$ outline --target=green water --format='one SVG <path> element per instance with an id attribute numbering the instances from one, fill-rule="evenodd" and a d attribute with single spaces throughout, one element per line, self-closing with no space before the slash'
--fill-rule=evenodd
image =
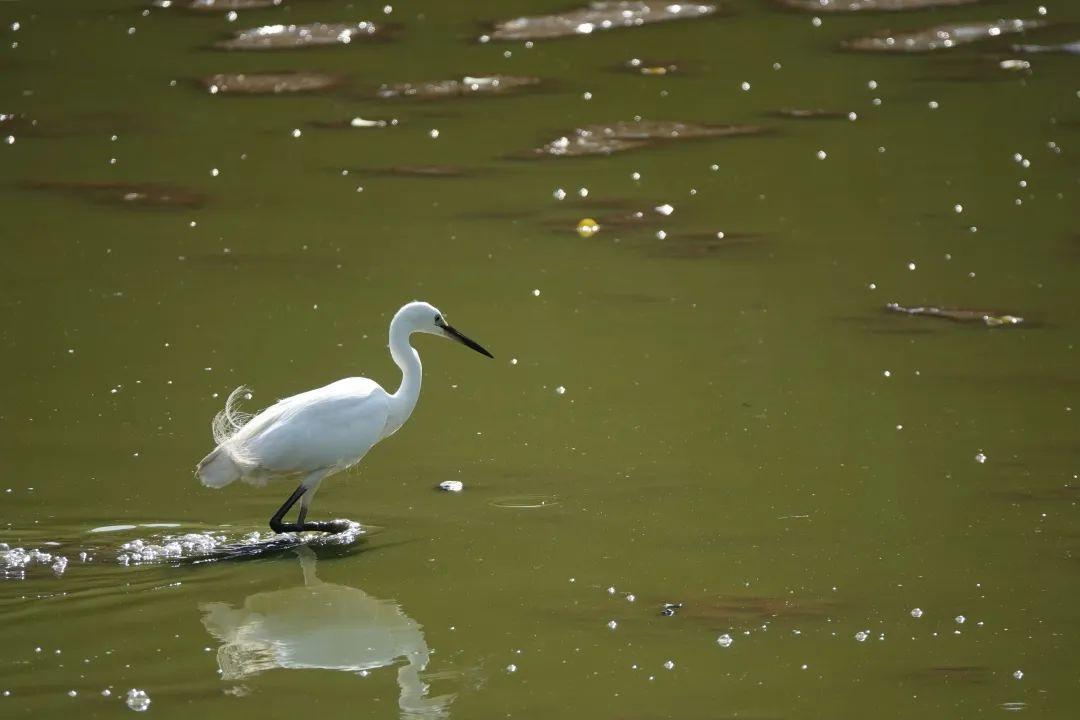
<path id="1" fill-rule="evenodd" d="M 482 21 L 565 8 L 563 2 L 400 2 L 387 19 L 380 4 L 317 0 L 240 14 L 239 20 L 145 9 L 136 2 L 0 2 L 0 112 L 24 113 L 40 125 L 0 145 L 0 347 L 0 542 L 68 557 L 61 575 L 39 562 L 0 580 L 0 717 L 122 717 L 129 688 L 146 690 L 157 717 L 327 717 L 836 718 L 1075 717 L 1080 710 L 1078 576 L 1080 248 L 1076 213 L 1080 59 L 1065 55 L 1032 55 L 1030 72 L 1000 71 L 1010 41 L 902 58 L 837 52 L 840 40 L 880 28 L 1035 15 L 1038 3 L 1011 1 L 902 15 L 812 18 L 741 0 L 723 17 L 524 44 L 476 44 Z M 312 517 L 350 517 L 373 529 L 362 543 L 278 552 L 246 562 L 119 564 L 122 543 L 206 530 L 236 538 L 264 527 L 292 486 L 201 488 L 191 471 L 212 445 L 208 423 L 236 384 L 253 386 L 255 406 L 349 375 L 367 375 L 394 389 L 399 376 L 385 349 L 389 317 L 412 298 L 428 299 L 497 356 L 495 362 L 433 338 L 416 339 L 426 370 L 422 400 L 407 425 L 350 472 L 323 483 Z M 527 161 L 520 154 L 580 125 L 637 117 L 769 126 L 761 137 L 670 143 L 610 157 Z M 224 53 L 209 46 L 234 30 L 270 22 L 389 20 L 399 25 L 386 41 L 296 52 Z M 194 81 L 210 73 L 285 69 L 341 73 L 348 82 L 330 94 L 284 97 L 213 97 Z M 535 93 L 437 101 L 373 101 L 378 84 L 488 74 L 536 75 L 549 81 Z M 32 182 L 167 182 L 208 196 L 201 208 L 125 208 Z M 884 313 L 887 301 L 995 309 L 1027 320 L 1004 330 Z M 603 218 L 669 203 L 675 212 L 645 227 L 609 225 Z M 375 171 L 402 165 L 459 165 L 463 176 L 414 178 Z M 857 120 L 792 120 L 768 114 L 784 106 L 857 113 Z M 679 64 L 676 74 L 652 78 L 618 70 L 631 57 Z M 313 122 L 396 116 L 396 128 L 347 130 L 314 127 Z M 1047 20 L 1080 22 L 1080 6 L 1051 0 Z M 583 217 L 601 218 L 601 232 L 583 239 L 573 229 Z M 1075 25 L 1027 39 L 1075 40 Z M 432 489 L 446 479 L 466 484 L 459 496 Z"/>

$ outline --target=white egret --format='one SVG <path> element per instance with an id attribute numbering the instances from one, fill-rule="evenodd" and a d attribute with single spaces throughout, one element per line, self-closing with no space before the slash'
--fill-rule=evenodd
<path id="1" fill-rule="evenodd" d="M 423 369 L 418 354 L 409 341 L 414 331 L 453 339 L 489 357 L 494 357 L 485 349 L 449 325 L 439 310 L 426 302 L 410 302 L 394 315 L 389 328 L 389 353 L 403 374 L 399 389 L 391 394 L 369 378 L 353 377 L 283 399 L 253 416 L 236 410 L 237 399 L 248 391 L 242 386 L 231 392 L 224 409 L 216 415 L 212 427 L 217 447 L 199 463 L 196 473 L 204 485 L 219 489 L 238 479 L 261 487 L 269 478 L 302 477 L 301 483 L 268 522 L 274 532 L 314 530 L 339 533 L 350 527 L 348 521 L 306 522 L 309 506 L 321 482 L 328 476 L 357 464 L 377 442 L 398 431 L 411 414 L 419 397 Z M 296 524 L 283 522 L 284 516 L 298 500 L 302 500 Z"/>

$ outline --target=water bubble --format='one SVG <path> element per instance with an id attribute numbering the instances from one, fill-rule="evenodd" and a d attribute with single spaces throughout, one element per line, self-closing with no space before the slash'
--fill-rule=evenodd
<path id="1" fill-rule="evenodd" d="M 666 216 L 671 215 L 674 211 L 674 207 L 669 204 L 664 204 L 654 208 L 655 211 L 661 214 Z"/>
<path id="2" fill-rule="evenodd" d="M 1015 679 L 1019 680 L 1023 678 L 1024 674 L 1022 670 L 1018 669 L 1014 671 L 1012 675 Z"/>
<path id="3" fill-rule="evenodd" d="M 953 210 L 954 208 L 954 212 L 958 214 L 962 213 L 964 208 L 962 204 L 955 204 Z"/>
<path id="4" fill-rule="evenodd" d="M 515 673 L 516 672 L 518 668 L 517 668 L 516 664 L 510 663 L 506 668 L 507 672 L 511 673 Z"/>
<path id="5" fill-rule="evenodd" d="M 455 480 L 448 480 L 442 482 L 438 485 L 439 489 L 444 491 L 457 493 L 461 492 L 464 488 L 463 482 Z"/>
<path id="6" fill-rule="evenodd" d="M 740 89 L 745 92 L 746 92 L 750 91 L 751 87 L 751 83 L 745 81 L 740 84 Z"/>
<path id="7" fill-rule="evenodd" d="M 302 131 L 298 128 L 294 128 L 296 129 L 293 129 L 291 134 L 293 138 L 300 138 L 302 134 Z"/>
<path id="8" fill-rule="evenodd" d="M 983 464 L 988 460 L 987 456 L 981 451 L 980 451 L 973 457 L 978 463 Z"/>
<path id="9" fill-rule="evenodd" d="M 440 131 L 437 129 L 432 128 L 429 132 L 429 136 L 433 139 L 437 139 L 440 135 Z"/>
<path id="10" fill-rule="evenodd" d="M 133 688 L 127 691 L 125 702 L 130 709 L 139 712 L 143 712 L 149 709 L 151 700 L 146 692 L 142 690 Z"/>
<path id="11" fill-rule="evenodd" d="M 609 586 L 607 589 L 608 594 L 614 595 L 616 593 L 616 589 L 612 586 Z"/>
<path id="12" fill-rule="evenodd" d="M 77 696 L 78 694 L 77 690 L 72 689 L 67 692 L 68 696 L 73 698 Z"/>
<path id="13" fill-rule="evenodd" d="M 226 18 L 228 22 L 235 22 L 238 18 L 238 13 L 235 11 L 230 11 L 226 14 Z"/>
<path id="14" fill-rule="evenodd" d="M 815 16 L 815 17 L 812 18 L 811 23 L 813 27 L 817 28 L 822 26 L 822 22 L 821 18 Z"/>
<path id="15" fill-rule="evenodd" d="M 631 593 L 626 595 L 626 600 L 629 602 L 635 602 L 636 598 L 637 597 L 633 594 Z"/>
<path id="16" fill-rule="evenodd" d="M 938 101 L 933 101 L 933 100 L 928 102 L 928 105 L 929 109 L 934 110 L 938 109 L 940 107 Z"/>
<path id="17" fill-rule="evenodd" d="M 890 370 L 886 370 L 884 371 L 883 372 L 883 376 L 887 378 L 891 377 L 891 372 Z"/>
<path id="18" fill-rule="evenodd" d="M 566 191 L 562 188 L 556 188 L 552 194 L 555 199 L 561 201 L 566 197 Z"/>
<path id="19" fill-rule="evenodd" d="M 916 619 L 921 618 L 923 614 L 923 610 L 917 607 L 910 611 L 910 616 Z"/>
<path id="20" fill-rule="evenodd" d="M 861 643 L 866 641 L 870 635 L 869 631 L 864 630 L 857 632 L 854 636 L 857 641 Z"/>
<path id="21" fill-rule="evenodd" d="M 612 630 L 616 629 L 618 624 L 615 620 L 611 620 L 607 623 L 607 627 Z"/>
<path id="22" fill-rule="evenodd" d="M 565 387 L 560 385 L 560 386 L 556 387 L 555 390 L 556 394 L 560 395 L 564 395 L 566 393 L 566 389 Z"/>
<path id="23" fill-rule="evenodd" d="M 542 292 L 538 289 L 533 289 L 532 293 L 534 297 L 539 297 L 541 293 Z"/>
<path id="24" fill-rule="evenodd" d="M 656 232 L 656 238 L 659 240 L 665 240 L 667 236 L 667 234 L 665 230 L 660 230 Z"/>
<path id="25" fill-rule="evenodd" d="M 822 150 L 818 150 L 816 154 L 816 156 L 819 160 L 823 160 L 827 158 L 827 154 L 826 151 Z"/>
<path id="26" fill-rule="evenodd" d="M 217 168 L 213 168 L 210 172 L 211 176 L 214 177 L 218 177 L 220 173 L 219 169 Z"/>
<path id="27" fill-rule="evenodd" d="M 877 89 L 878 85 L 878 83 L 874 80 L 870 80 L 867 84 L 868 89 L 873 90 Z"/>
<path id="28" fill-rule="evenodd" d="M 959 615 L 954 618 L 955 622 L 959 624 L 963 624 L 966 620 L 965 616 L 963 615 Z"/>
<path id="29" fill-rule="evenodd" d="M 664 662 L 663 667 L 668 670 L 672 670 L 674 668 L 675 664 L 672 660 L 668 660 Z"/>
<path id="30" fill-rule="evenodd" d="M 582 96 L 585 101 L 588 101 L 592 99 L 593 95 L 591 92 L 585 91 Z"/>
<path id="31" fill-rule="evenodd" d="M 853 112 L 849 112 L 847 116 L 849 120 L 853 122 L 857 120 L 857 113 Z"/>
<path id="32" fill-rule="evenodd" d="M 582 187 L 578 189 L 578 195 L 583 198 L 587 197 L 589 195 L 589 191 L 587 187 Z"/>
<path id="33" fill-rule="evenodd" d="M 729 634 L 725 633 L 718 637 L 717 642 L 721 647 L 726 648 L 730 647 L 734 642 L 732 637 Z"/>

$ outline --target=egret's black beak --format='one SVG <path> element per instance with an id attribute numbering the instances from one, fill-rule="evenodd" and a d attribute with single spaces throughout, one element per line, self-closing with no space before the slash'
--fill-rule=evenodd
<path id="1" fill-rule="evenodd" d="M 464 335 L 448 324 L 442 323 L 440 326 L 446 333 L 450 337 L 456 340 L 466 346 L 490 358 L 495 358 L 492 354 L 480 345 Z"/>

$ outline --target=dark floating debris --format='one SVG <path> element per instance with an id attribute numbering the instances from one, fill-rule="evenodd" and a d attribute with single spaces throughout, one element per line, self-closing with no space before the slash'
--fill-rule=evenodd
<path id="1" fill-rule="evenodd" d="M 736 247 L 752 245 L 761 241 L 763 236 L 757 233 L 717 232 L 711 233 L 668 234 L 663 241 L 651 246 L 650 251 L 653 256 L 674 259 L 693 259 L 708 258 L 724 252 L 729 252 Z"/>
<path id="2" fill-rule="evenodd" d="M 201 82 L 211 94 L 242 94 L 246 95 L 299 93 L 324 91 L 338 86 L 342 81 L 339 76 L 315 72 L 292 72 L 258 73 L 222 73 L 203 78 Z"/>
<path id="3" fill-rule="evenodd" d="M 1063 53 L 1076 55 L 1080 55 L 1080 40 L 1060 44 L 1046 45 L 1029 44 L 1023 45 L 1014 45 L 1013 50 L 1018 52 L 1031 54 L 1040 53 Z"/>
<path id="4" fill-rule="evenodd" d="M 152 5 L 159 8 L 172 8 L 194 12 L 217 13 L 217 12 L 261 9 L 281 6 L 284 0 L 153 0 Z"/>
<path id="5" fill-rule="evenodd" d="M 375 168 L 358 171 L 376 175 L 403 177 L 426 178 L 456 178 L 469 177 L 476 174 L 475 169 L 453 165 L 399 165 L 386 168 Z"/>
<path id="6" fill-rule="evenodd" d="M 679 3 L 665 0 L 638 0 L 640 1 L 593 2 L 586 6 L 551 15 L 537 16 L 525 16 L 497 22 L 491 33 L 481 36 L 480 42 L 492 40 L 507 41 L 544 39 L 588 35 L 598 31 L 639 26 L 652 23 L 684 19 L 700 18 L 716 13 L 718 9 L 718 4 Z"/>
<path id="7" fill-rule="evenodd" d="M 380 29 L 372 22 L 364 21 L 356 24 L 332 23 L 314 23 L 302 25 L 267 25 L 243 30 L 236 33 L 232 38 L 215 43 L 215 47 L 228 50 L 282 50 L 333 45 L 343 45 L 351 43 L 354 39 L 373 37 Z"/>
<path id="8" fill-rule="evenodd" d="M 174 208 L 187 209 L 203 207 L 207 197 L 201 193 L 172 185 L 157 183 L 131 183 L 104 181 L 65 182 L 61 181 L 40 181 L 26 184 L 28 188 L 64 192 L 72 194 L 102 205 L 166 209 Z"/>
<path id="9" fill-rule="evenodd" d="M 643 147 L 662 141 L 731 137 L 763 134 L 767 130 L 759 126 L 701 124 L 672 121 L 629 121 L 605 125 L 601 124 L 587 125 L 576 129 L 570 134 L 561 136 L 534 150 L 535 155 L 558 157 L 575 157 L 593 155 L 605 155 Z"/>
<path id="10" fill-rule="evenodd" d="M 989 327 L 1006 327 L 1019 325 L 1025 322 L 1022 317 L 985 310 L 979 310 L 926 306 L 906 307 L 894 302 L 886 304 L 886 309 L 890 311 L 910 315 L 937 317 L 957 322 L 972 323 L 981 323 Z"/>
<path id="11" fill-rule="evenodd" d="M 672 617 L 683 607 L 682 603 L 664 603 L 660 611 L 660 615 L 667 617 Z"/>
<path id="12" fill-rule="evenodd" d="M 897 32 L 884 30 L 872 35 L 848 40 L 843 43 L 843 48 L 859 51 L 895 53 L 921 53 L 947 49 L 996 38 L 1003 35 L 1019 33 L 1046 26 L 1045 20 L 1003 19 L 998 21 L 946 24 L 916 30 Z"/>
<path id="13" fill-rule="evenodd" d="M 459 80 L 455 79 L 415 83 L 382 84 L 375 93 L 381 99 L 404 98 L 437 99 L 441 98 L 504 94 L 524 88 L 537 85 L 541 82 L 539 78 L 524 76 L 491 75 L 478 77 L 466 76 Z"/>
<path id="14" fill-rule="evenodd" d="M 976 4 L 985 0 L 774 0 L 781 6 L 787 9 L 809 12 L 820 13 L 888 12 L 898 12 L 933 8 L 958 6 Z"/>
<path id="15" fill-rule="evenodd" d="M 839 111 L 833 111 L 817 108 L 792 108 L 786 107 L 769 112 L 770 116 L 792 119 L 814 119 L 831 120 L 850 119 L 850 113 Z"/>

